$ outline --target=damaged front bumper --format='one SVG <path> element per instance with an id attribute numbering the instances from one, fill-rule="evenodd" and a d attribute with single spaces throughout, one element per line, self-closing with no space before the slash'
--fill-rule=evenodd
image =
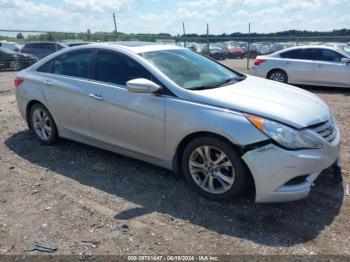
<path id="1" fill-rule="evenodd" d="M 321 149 L 314 149 L 291 151 L 281 148 L 273 144 L 269 144 L 246 152 L 242 157 L 249 168 L 254 178 L 256 193 L 255 201 L 260 203 L 275 202 L 282 202 L 298 200 L 307 197 L 314 182 L 322 171 L 327 168 L 338 162 L 340 147 L 340 137 L 339 130 L 336 130 L 337 133 L 334 141 L 325 143 Z"/>

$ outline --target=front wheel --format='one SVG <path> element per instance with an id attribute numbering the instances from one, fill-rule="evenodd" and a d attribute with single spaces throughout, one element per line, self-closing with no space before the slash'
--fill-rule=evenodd
<path id="1" fill-rule="evenodd" d="M 208 199 L 225 201 L 233 199 L 236 196 L 245 188 L 247 175 L 238 155 L 230 144 L 214 137 L 200 137 L 190 142 L 185 149 L 182 158 L 182 167 L 186 179 L 192 187 Z"/>

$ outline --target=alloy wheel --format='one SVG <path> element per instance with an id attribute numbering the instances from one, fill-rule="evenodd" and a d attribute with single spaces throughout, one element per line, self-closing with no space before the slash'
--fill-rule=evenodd
<path id="1" fill-rule="evenodd" d="M 10 68 L 12 71 L 16 71 L 20 70 L 20 65 L 18 61 L 11 61 L 10 64 Z"/>
<path id="2" fill-rule="evenodd" d="M 226 192 L 233 186 L 235 178 L 235 171 L 233 165 L 231 161 L 225 153 L 221 150 L 215 147 L 207 145 L 196 147 L 196 149 L 191 153 L 189 160 L 189 170 L 192 177 L 196 184 L 201 188 L 207 192 L 214 194 L 221 194 Z"/>
<path id="3" fill-rule="evenodd" d="M 46 112 L 44 110 L 40 108 L 36 108 L 33 113 L 33 126 L 36 133 L 39 137 L 41 139 L 45 141 L 49 140 L 51 138 L 52 134 L 52 124 L 50 119 Z"/>
<path id="4" fill-rule="evenodd" d="M 270 75 L 270 80 L 276 81 L 279 82 L 284 82 L 285 80 L 283 74 L 279 72 L 275 72 Z"/>

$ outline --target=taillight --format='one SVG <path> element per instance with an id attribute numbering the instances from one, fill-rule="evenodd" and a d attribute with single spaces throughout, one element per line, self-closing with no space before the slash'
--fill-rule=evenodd
<path id="1" fill-rule="evenodd" d="M 254 65 L 259 65 L 265 62 L 267 60 L 263 59 L 256 59 L 254 63 Z"/>
<path id="2" fill-rule="evenodd" d="M 16 77 L 14 81 L 14 84 L 16 88 L 22 84 L 24 80 L 22 78 L 18 77 Z"/>

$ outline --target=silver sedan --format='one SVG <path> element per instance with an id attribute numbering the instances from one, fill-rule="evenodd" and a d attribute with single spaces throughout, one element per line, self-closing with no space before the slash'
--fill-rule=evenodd
<path id="1" fill-rule="evenodd" d="M 340 134 L 329 108 L 321 99 L 310 93 L 291 86 L 241 74 L 197 53 L 178 47 L 149 45 L 133 46 L 110 44 L 93 44 L 62 50 L 41 60 L 29 68 L 18 73 L 15 80 L 16 94 L 19 110 L 37 139 L 44 144 L 53 144 L 61 137 L 77 141 L 146 161 L 183 174 L 191 186 L 205 197 L 216 200 L 229 200 L 245 190 L 249 183 L 254 183 L 257 202 L 275 202 L 297 200 L 307 196 L 314 181 L 322 171 L 337 162 L 339 152 Z"/>
<path id="2" fill-rule="evenodd" d="M 350 55 L 342 50 L 326 46 L 300 46 L 286 49 L 266 56 L 261 56 L 257 57 L 251 70 L 253 75 L 281 82 L 293 84 L 310 85 L 337 87 L 350 87 Z"/>

